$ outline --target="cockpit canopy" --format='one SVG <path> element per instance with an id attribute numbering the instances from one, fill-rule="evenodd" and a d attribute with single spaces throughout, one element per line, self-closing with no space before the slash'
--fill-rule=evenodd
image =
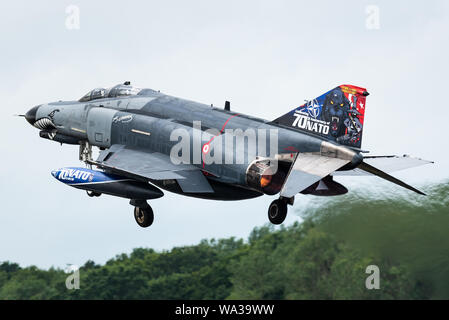
<path id="1" fill-rule="evenodd" d="M 97 99 L 105 98 L 106 96 L 106 89 L 102 88 L 97 88 L 90 91 L 80 99 L 79 98 L 79 102 L 85 102 Z"/>
<path id="2" fill-rule="evenodd" d="M 97 88 L 90 91 L 79 100 L 79 102 L 86 102 L 98 99 L 107 98 L 112 98 L 120 96 L 124 96 L 137 95 L 142 89 L 135 87 L 131 85 L 129 81 L 127 81 L 123 84 L 119 84 L 113 87 L 108 89 L 102 88 Z"/>

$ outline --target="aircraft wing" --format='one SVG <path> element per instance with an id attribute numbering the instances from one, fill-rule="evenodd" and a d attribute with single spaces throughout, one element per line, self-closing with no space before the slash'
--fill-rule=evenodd
<path id="1" fill-rule="evenodd" d="M 433 162 L 405 155 L 403 156 L 398 156 L 392 155 L 390 156 L 365 156 L 363 162 L 364 162 L 381 170 L 388 173 L 402 170 L 423 165 L 428 164 Z M 355 176 L 372 175 L 372 173 L 356 168 L 356 169 L 345 171 L 337 171 L 331 174 L 337 176 Z"/>
<path id="2" fill-rule="evenodd" d="M 169 156 L 158 152 L 147 152 L 142 150 L 130 148 L 123 145 L 112 145 L 109 149 L 101 151 L 97 160 L 93 164 L 102 168 L 114 171 L 123 175 L 134 177 L 138 177 L 155 180 L 176 180 L 183 191 L 189 193 L 210 193 L 214 192 L 208 181 L 199 168 L 189 164 L 173 164 Z"/>

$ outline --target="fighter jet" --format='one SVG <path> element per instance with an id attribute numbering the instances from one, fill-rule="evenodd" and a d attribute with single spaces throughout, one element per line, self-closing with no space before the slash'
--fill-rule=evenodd
<path id="1" fill-rule="evenodd" d="M 274 224 L 281 224 L 286 218 L 288 205 L 293 205 L 295 196 L 299 193 L 320 196 L 333 196 L 345 194 L 349 190 L 333 179 L 339 175 L 374 175 L 420 194 L 424 193 L 390 175 L 390 172 L 430 163 L 424 160 L 407 156 L 363 156 L 367 151 L 361 149 L 367 94 L 366 88 L 349 85 L 341 85 L 297 107 L 275 120 L 266 120 L 232 111 L 228 101 L 220 108 L 175 97 L 150 89 L 136 88 L 128 81 L 110 88 L 97 88 L 90 91 L 77 101 L 63 101 L 41 104 L 30 109 L 24 116 L 29 123 L 39 130 L 40 137 L 63 144 L 79 145 L 79 158 L 85 165 L 81 167 L 67 167 L 52 171 L 52 175 L 58 180 L 73 187 L 87 191 L 88 196 L 95 197 L 105 194 L 129 199 L 134 209 L 134 217 L 139 226 L 148 228 L 154 221 L 153 210 L 147 201 L 162 197 L 164 193 L 161 189 L 187 196 L 217 200 L 241 200 L 267 195 L 280 195 L 268 206 L 268 220 Z M 100 149 L 98 159 L 92 158 L 92 146 Z"/>

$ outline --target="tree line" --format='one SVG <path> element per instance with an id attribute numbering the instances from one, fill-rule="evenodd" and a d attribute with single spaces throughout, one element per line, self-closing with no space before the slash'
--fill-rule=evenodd
<path id="1" fill-rule="evenodd" d="M 129 254 L 120 254 L 101 265 L 89 260 L 80 269 L 80 290 L 70 290 L 66 288 L 67 273 L 57 268 L 42 270 L 34 266 L 24 268 L 15 263 L 7 262 L 0 263 L 0 299 L 449 299 L 449 231 L 449 182 L 423 187 L 429 196 L 412 195 L 406 191 L 402 193 L 380 186 L 379 191 L 371 187 L 336 198 L 315 198 L 314 206 L 296 206 L 296 213 L 302 216 L 305 221 L 285 227 L 275 228 L 268 226 L 255 228 L 246 240 L 236 238 L 204 240 L 197 245 L 174 248 L 168 251 L 158 252 L 150 248 L 136 248 Z M 367 266 L 376 266 L 379 271 L 379 289 L 367 290 Z"/>
<path id="2" fill-rule="evenodd" d="M 129 254 L 120 254 L 100 266 L 89 260 L 79 269 L 80 279 L 80 290 L 70 290 L 66 288 L 67 273 L 60 269 L 41 270 L 34 266 L 23 268 L 13 262 L 0 263 L 0 299 L 426 299 L 432 296 L 432 284 L 414 276 L 405 266 L 391 262 L 350 247 L 333 235 L 321 230 L 311 220 L 275 230 L 270 225 L 254 229 L 246 241 L 236 238 L 204 240 L 197 245 L 173 248 L 169 251 L 158 252 L 147 248 L 136 248 Z M 380 289 L 368 290 L 365 285 L 367 276 L 366 269 L 368 265 L 377 265 L 380 271 Z"/>

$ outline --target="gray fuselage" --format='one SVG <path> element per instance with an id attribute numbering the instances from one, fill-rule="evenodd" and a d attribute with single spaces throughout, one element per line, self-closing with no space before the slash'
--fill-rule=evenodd
<path id="1" fill-rule="evenodd" d="M 215 199 L 234 200 L 255 197 L 263 194 L 247 185 L 247 168 L 257 157 L 267 157 L 280 156 L 287 160 L 297 152 L 319 152 L 323 138 L 290 129 L 265 120 L 191 101 L 174 97 L 149 89 L 143 89 L 136 95 L 100 99 L 84 102 L 75 101 L 57 102 L 40 105 L 36 112 L 36 119 L 49 118 L 57 128 L 58 134 L 82 140 L 87 140 L 91 145 L 106 149 L 116 144 L 124 145 L 128 147 L 169 155 L 179 142 L 178 132 L 188 133 L 189 145 L 188 161 L 208 174 L 207 177 L 216 193 L 211 194 L 186 194 L 190 196 Z M 221 162 L 207 163 L 204 158 L 212 154 L 204 154 L 203 146 L 209 143 L 213 150 L 220 144 L 224 155 Z M 243 150 L 243 155 L 235 150 L 238 138 L 249 139 L 251 132 L 256 133 L 257 142 L 253 150 L 247 145 Z M 172 191 L 182 193 L 176 188 L 172 188 L 162 181 L 150 181 L 160 187 Z M 273 144 L 273 139 L 277 139 L 277 143 Z"/>

